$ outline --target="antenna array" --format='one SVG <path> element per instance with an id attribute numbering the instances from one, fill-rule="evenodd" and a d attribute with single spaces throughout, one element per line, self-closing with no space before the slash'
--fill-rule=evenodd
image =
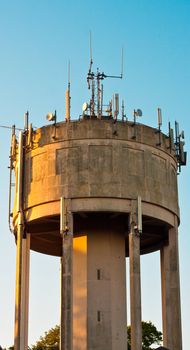
<path id="1" fill-rule="evenodd" d="M 180 173 L 181 171 L 181 166 L 185 166 L 187 161 L 187 152 L 184 151 L 184 144 L 185 146 L 184 137 L 184 131 L 179 132 L 179 124 L 176 120 L 175 122 L 175 151 L 178 164 L 178 168 Z M 170 132 L 171 134 L 171 131 Z"/>
<path id="2" fill-rule="evenodd" d="M 101 119 L 103 116 L 103 85 L 101 82 L 106 78 L 111 78 L 122 79 L 123 77 L 123 50 L 122 48 L 121 69 L 121 74 L 119 75 L 107 75 L 103 72 L 100 72 L 98 68 L 97 69 L 96 73 L 92 71 L 93 60 L 92 56 L 92 52 L 91 33 L 90 34 L 90 61 L 89 70 L 87 75 L 87 79 L 88 89 L 91 90 L 91 97 L 90 102 L 88 105 L 87 109 L 83 110 L 83 112 L 87 112 L 85 111 L 89 110 L 90 114 L 90 118 L 94 118 Z M 118 112 L 118 104 L 119 98 L 118 94 L 115 94 L 115 106 L 116 108 L 114 112 L 114 119 L 117 118 Z M 107 117 L 112 119 L 112 110 L 110 102 L 109 104 L 106 108 L 106 112 L 108 113 Z M 83 113 L 83 115 L 87 114 Z"/>

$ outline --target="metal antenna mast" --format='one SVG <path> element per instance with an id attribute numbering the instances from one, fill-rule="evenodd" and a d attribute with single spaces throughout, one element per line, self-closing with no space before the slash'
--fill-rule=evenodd
<path id="1" fill-rule="evenodd" d="M 90 72 L 92 67 L 93 62 L 92 55 L 92 41 L 91 30 L 90 33 Z"/>
<path id="2" fill-rule="evenodd" d="M 122 48 L 121 61 L 121 78 L 123 78 L 123 57 L 124 53 L 123 50 L 123 46 Z"/>
<path id="3" fill-rule="evenodd" d="M 70 121 L 70 99 L 71 101 L 70 92 L 70 61 L 69 59 L 68 68 L 68 87 L 66 91 L 66 113 L 65 117 L 66 121 Z"/>
<path id="4" fill-rule="evenodd" d="M 90 33 L 90 65 L 87 77 L 88 89 L 92 88 L 91 89 L 91 93 L 90 108 L 90 116 L 93 117 L 94 117 L 94 113 L 95 99 L 95 90 L 94 73 L 92 71 L 93 60 L 92 57 L 92 45 L 91 40 L 92 42 L 91 35 L 91 30 Z M 90 83 L 91 80 L 91 85 Z"/>
<path id="5" fill-rule="evenodd" d="M 103 95 L 103 84 L 101 84 L 101 80 L 102 81 L 106 78 L 111 78 L 122 79 L 123 77 L 123 49 L 122 47 L 121 64 L 121 74 L 119 75 L 107 75 L 103 72 L 101 73 L 98 68 L 96 73 L 95 74 L 92 70 L 93 61 L 92 56 L 92 44 L 91 31 L 90 34 L 90 63 L 89 70 L 87 76 L 88 89 L 91 89 L 91 98 L 89 107 L 90 109 L 90 117 L 96 117 L 101 120 L 102 113 Z M 95 82 L 96 84 L 96 97 L 95 94 Z M 96 114 L 95 111 L 95 106 L 96 108 Z"/>

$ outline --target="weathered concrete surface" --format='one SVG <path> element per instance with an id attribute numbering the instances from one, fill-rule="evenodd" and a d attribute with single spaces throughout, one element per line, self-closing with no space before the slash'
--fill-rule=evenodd
<path id="1" fill-rule="evenodd" d="M 21 349 L 26 350 L 28 349 L 28 331 L 29 311 L 29 286 L 30 266 L 30 234 L 27 234 L 22 243 L 22 276 L 23 276 L 22 280 L 21 301 L 21 335 L 23 335 L 21 338 Z"/>
<path id="2" fill-rule="evenodd" d="M 70 210 L 70 200 L 65 200 L 61 197 L 60 220 L 60 232 L 62 240 L 62 245 L 61 268 L 61 309 L 60 342 L 60 350 L 73 350 L 73 216 Z"/>
<path id="3" fill-rule="evenodd" d="M 87 323 L 88 319 L 87 310 L 87 267 L 87 235 L 82 235 L 84 236 L 75 237 L 73 243 L 73 346 L 74 350 L 88 350 L 87 343 L 87 330 L 88 332 Z"/>
<path id="4" fill-rule="evenodd" d="M 15 300 L 15 319 L 14 342 L 14 346 L 16 350 L 28 350 L 28 321 L 29 299 L 29 276 L 30 254 L 30 237 L 29 233 L 23 240 L 23 228 L 20 223 L 17 233 L 17 240 L 16 273 L 16 277 Z"/>
<path id="5" fill-rule="evenodd" d="M 169 229 L 168 245 L 163 247 L 161 250 L 161 271 L 162 293 L 162 303 L 163 325 L 163 344 L 168 348 L 174 350 L 182 350 L 182 343 L 181 320 L 180 291 L 179 268 L 178 245 L 178 230 L 177 217 L 176 220 L 175 227 Z"/>
<path id="6" fill-rule="evenodd" d="M 130 218 L 130 222 L 129 245 L 129 252 L 130 274 L 130 299 L 131 321 L 131 350 L 142 350 L 142 331 L 141 320 L 142 322 L 141 315 L 141 285 L 140 262 L 140 235 L 136 231 L 135 227 L 137 223 L 137 216 L 135 213 L 136 210 L 134 201 L 133 200 Z"/>
<path id="7" fill-rule="evenodd" d="M 78 209 L 86 200 L 93 201 L 93 207 L 99 211 L 109 210 L 111 201 L 113 211 L 129 212 L 130 201 L 141 195 L 143 208 L 143 215 L 150 216 L 153 220 L 157 219 L 170 225 L 173 214 L 179 216 L 177 189 L 177 166 L 173 151 L 169 149 L 169 140 L 165 135 L 161 135 L 162 144 L 158 147 L 158 135 L 153 128 L 142 125 L 136 125 L 136 139 L 134 139 L 134 126 L 130 123 L 117 122 L 117 135 L 113 134 L 113 121 L 95 120 L 86 120 L 74 122 L 57 124 L 56 131 L 56 139 L 52 138 L 55 133 L 55 126 L 46 126 L 34 132 L 32 142 L 26 151 L 25 177 L 24 194 L 24 205 L 26 218 L 31 235 L 31 249 L 54 255 L 60 255 L 59 248 L 60 244 L 59 233 L 53 216 L 57 216 L 57 226 L 59 218 L 59 203 L 60 197 L 70 198 L 74 201 L 78 201 Z M 160 238 L 145 245 L 143 252 L 147 252 L 159 249 L 162 241 L 166 238 Z M 15 207 L 13 217 L 15 227 L 17 222 L 17 212 Z M 151 227 L 149 222 L 149 231 L 155 232 L 154 223 Z M 42 238 L 46 234 L 46 244 Z"/>
<path id="8" fill-rule="evenodd" d="M 122 350 L 126 350 L 127 346 L 126 322 L 126 308 L 125 255 L 125 241 L 122 233 L 114 229 L 111 230 L 110 226 L 106 228 L 95 227 L 95 222 L 90 229 L 88 221 L 86 233 L 84 230 L 82 235 L 79 233 L 74 239 L 73 274 L 73 342 L 75 350 L 103 350 L 114 350 L 118 349 Z"/>
<path id="9" fill-rule="evenodd" d="M 28 350 L 28 318 L 29 296 L 29 272 L 30 250 L 30 234 L 27 234 L 24 229 L 23 197 L 23 171 L 24 167 L 23 156 L 23 148 L 24 144 L 23 139 L 23 133 L 20 131 L 19 138 L 18 161 L 16 166 L 17 172 L 16 180 L 17 186 L 17 194 L 15 204 L 15 209 L 17 212 L 18 217 L 17 228 L 15 232 L 17 236 L 16 268 L 16 275 L 15 298 L 15 320 L 14 343 L 14 348 L 17 350 Z"/>
<path id="10" fill-rule="evenodd" d="M 63 196 L 67 198 L 92 197 L 102 197 L 132 199 L 139 193 L 143 201 L 156 204 L 178 214 L 176 172 L 176 162 L 173 156 L 167 148 L 168 144 L 168 139 L 163 137 L 163 143 L 161 147 L 156 147 L 157 137 L 154 129 L 140 125 L 137 126 L 138 134 L 136 140 L 132 139 L 133 127 L 124 123 L 118 124 L 118 136 L 112 135 L 112 123 L 103 121 L 91 121 L 67 123 L 58 124 L 56 133 L 57 137 L 54 143 L 51 137 L 52 133 L 52 127 L 46 127 L 37 130 L 34 136 L 35 145 L 32 150 L 28 150 L 26 163 L 27 180 L 25 186 L 25 208 L 30 208 L 37 205 L 56 200 Z"/>
<path id="11" fill-rule="evenodd" d="M 56 128 L 52 126 L 44 127 L 35 131 L 25 150 L 25 158 L 23 174 L 25 180 L 23 189 L 24 197 L 23 209 L 26 222 L 26 229 L 31 238 L 31 249 L 48 254 L 62 256 L 62 283 L 67 287 L 61 297 L 65 303 L 61 327 L 67 334 L 67 348 L 77 350 L 95 349 L 100 350 L 126 350 L 125 255 L 130 257 L 131 296 L 133 333 L 132 338 L 132 350 L 139 350 L 141 339 L 140 321 L 141 317 L 140 274 L 140 254 L 161 249 L 163 314 L 164 326 L 164 342 L 175 350 L 181 350 L 181 340 L 179 290 L 179 278 L 177 248 L 177 227 L 179 220 L 177 185 L 177 164 L 174 151 L 170 149 L 169 138 L 161 133 L 161 145 L 158 147 L 158 134 L 155 129 L 142 125 L 134 125 L 128 122 L 117 122 L 117 133 L 114 133 L 113 121 L 96 120 L 86 120 L 74 122 L 57 124 Z M 73 251 L 71 245 L 71 240 L 62 246 L 60 231 L 60 197 L 70 198 L 70 214 L 74 215 L 73 242 Z M 140 239 L 130 232 L 126 222 L 137 196 L 142 197 L 143 233 Z M 18 248 L 18 256 L 21 256 L 19 214 L 17 206 L 19 188 L 21 184 L 17 158 L 16 163 L 16 190 L 13 220 Z M 21 310 L 21 292 L 17 297 L 18 310 Z M 21 268 L 17 274 L 17 284 L 19 285 Z M 26 330 L 22 330 L 22 334 L 26 334 Z M 93 217 L 94 213 L 100 217 Z M 84 246 L 83 252 L 79 249 Z M 64 270 L 69 266 L 69 271 Z M 172 315 L 172 307 L 175 315 Z"/>

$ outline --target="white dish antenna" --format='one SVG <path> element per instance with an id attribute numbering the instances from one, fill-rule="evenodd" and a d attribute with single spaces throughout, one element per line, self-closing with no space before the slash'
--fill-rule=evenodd
<path id="1" fill-rule="evenodd" d="M 46 118 L 49 122 L 54 121 L 56 121 L 56 111 L 55 113 L 49 112 L 46 116 Z"/>
<path id="2" fill-rule="evenodd" d="M 84 112 L 88 109 L 88 105 L 85 101 L 85 103 L 83 103 L 82 108 L 83 112 Z"/>

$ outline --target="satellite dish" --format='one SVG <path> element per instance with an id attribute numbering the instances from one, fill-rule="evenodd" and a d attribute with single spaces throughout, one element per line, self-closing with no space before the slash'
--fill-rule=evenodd
<path id="1" fill-rule="evenodd" d="M 141 117 L 142 115 L 142 110 L 141 109 L 137 109 L 136 114 L 137 112 L 137 116 Z"/>
<path id="2" fill-rule="evenodd" d="M 82 108 L 83 112 L 84 112 L 88 109 L 88 105 L 85 101 L 85 103 L 83 103 Z"/>
<path id="3" fill-rule="evenodd" d="M 55 120 L 55 115 L 51 112 L 50 112 L 46 115 L 46 119 L 50 122 Z"/>

